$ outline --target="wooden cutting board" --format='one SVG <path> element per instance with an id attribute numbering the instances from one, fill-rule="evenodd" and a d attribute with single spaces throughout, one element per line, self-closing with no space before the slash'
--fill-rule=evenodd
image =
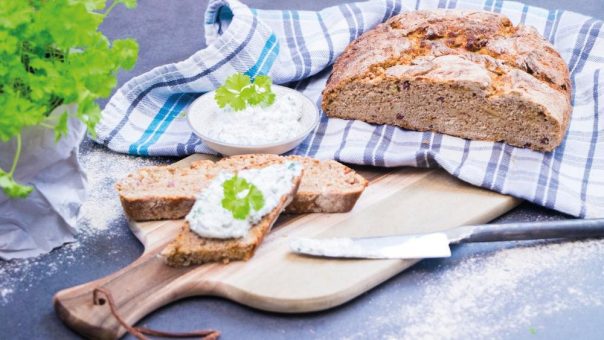
<path id="1" fill-rule="evenodd" d="M 520 200 L 471 186 L 455 179 L 442 170 L 406 168 L 391 169 L 371 168 L 357 168 L 371 183 L 351 212 L 342 214 L 315 214 L 282 216 L 250 261 L 225 264 L 211 264 L 186 268 L 173 268 L 166 265 L 156 256 L 179 230 L 182 221 L 135 222 L 131 224 L 132 231 L 146 248 L 141 257 L 125 268 L 105 278 L 58 292 L 54 298 L 55 311 L 67 325 L 82 335 L 98 338 L 116 338 L 126 331 L 111 314 L 107 303 L 93 303 L 93 288 L 101 287 L 110 291 L 121 315 L 130 325 L 161 306 L 188 296 L 201 295 L 221 296 L 261 310 L 288 313 L 296 313 L 323 310 L 345 303 L 413 265 L 418 260 L 340 260 L 305 257 L 288 252 L 289 240 L 299 237 L 344 237 L 375 236 L 436 231 L 467 224 L 488 222 L 516 206 Z M 194 155 L 177 163 L 182 165 L 208 156 Z"/>

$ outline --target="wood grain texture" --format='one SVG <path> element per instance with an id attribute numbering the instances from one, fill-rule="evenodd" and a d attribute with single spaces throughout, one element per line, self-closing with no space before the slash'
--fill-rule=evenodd
<path id="1" fill-rule="evenodd" d="M 323 310 L 342 304 L 365 292 L 414 264 L 418 260 L 340 260 L 306 257 L 290 253 L 287 246 L 290 240 L 299 237 L 343 237 L 374 236 L 437 231 L 461 225 L 487 222 L 516 206 L 520 200 L 470 186 L 455 179 L 441 170 L 405 168 L 393 169 L 357 168 L 371 182 L 351 213 L 331 214 L 283 215 L 250 261 L 225 264 L 213 264 L 184 268 L 173 268 L 163 264 L 157 255 L 179 230 L 182 221 L 136 222 L 131 224 L 132 231 L 145 246 L 143 255 L 129 266 L 105 278 L 58 292 L 54 299 L 55 308 L 60 318 L 69 326 L 81 334 L 93 338 L 113 338 L 121 336 L 125 331 L 111 314 L 107 303 L 94 305 L 92 295 L 93 288 L 102 287 L 111 292 L 122 316 L 132 324 L 154 310 L 170 302 L 192 295 L 212 295 L 224 297 L 261 310 L 289 313 L 296 313 Z M 185 164 L 208 156 L 194 155 L 180 162 Z"/>

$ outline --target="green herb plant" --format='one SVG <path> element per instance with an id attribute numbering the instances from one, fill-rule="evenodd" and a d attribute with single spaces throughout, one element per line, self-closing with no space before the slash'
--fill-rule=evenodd
<path id="1" fill-rule="evenodd" d="M 112 42 L 98 30 L 99 26 L 116 5 L 122 4 L 129 8 L 136 7 L 136 0 L 114 0 L 107 6 L 106 0 L 0 0 L 0 142 L 6 143 L 15 137 L 17 145 L 10 170 L 0 169 L 0 186 L 6 195 L 13 198 L 29 196 L 33 188 L 15 182 L 14 177 L 22 147 L 22 130 L 29 126 L 41 126 L 54 130 L 56 142 L 67 133 L 69 113 L 65 111 L 56 116 L 49 114 L 62 104 L 77 104 L 78 109 L 74 116 L 84 123 L 92 135 L 95 124 L 100 120 L 100 109 L 94 100 L 109 96 L 116 83 L 116 76 L 119 69 L 131 69 L 136 62 L 138 51 L 138 44 L 132 39 L 116 40 Z"/>
<path id="2" fill-rule="evenodd" d="M 262 193 L 255 185 L 236 175 L 223 182 L 223 198 L 221 202 L 223 208 L 224 208 L 232 213 L 233 218 L 243 220 L 248 217 L 252 208 L 255 211 L 261 210 L 265 203 L 264 197 Z"/>
<path id="3" fill-rule="evenodd" d="M 223 108 L 229 105 L 233 110 L 238 111 L 245 109 L 248 105 L 253 106 L 260 105 L 265 107 L 273 104 L 275 100 L 275 95 L 271 89 L 272 80 L 269 76 L 263 75 L 256 76 L 253 81 L 249 76 L 241 73 L 235 73 L 226 79 L 225 83 L 215 91 L 215 100 L 219 107 Z"/>

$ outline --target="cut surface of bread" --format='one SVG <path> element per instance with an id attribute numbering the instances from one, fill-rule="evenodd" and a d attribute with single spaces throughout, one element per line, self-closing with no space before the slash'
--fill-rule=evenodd
<path id="1" fill-rule="evenodd" d="M 189 212 L 195 201 L 195 196 L 216 174 L 216 169 L 213 162 L 208 160 L 193 161 L 188 167 L 168 166 L 155 166 L 142 168 L 128 175 L 116 184 L 121 203 L 127 215 L 134 220 L 139 221 L 182 218 Z"/>
<path id="2" fill-rule="evenodd" d="M 408 12 L 396 16 L 366 33 L 349 45 L 336 62 L 323 94 L 322 108 L 329 117 L 356 119 L 375 124 L 388 124 L 419 131 L 434 131 L 470 139 L 502 141 L 514 146 L 531 148 L 540 151 L 550 151 L 560 144 L 566 132 L 571 112 L 571 85 L 567 66 L 557 51 L 534 28 L 522 25 L 514 26 L 507 17 L 498 14 L 479 11 L 432 10 Z"/>
<path id="3" fill-rule="evenodd" d="M 256 154 L 229 157 L 216 162 L 204 160 L 193 162 L 190 167 L 162 166 L 143 168 L 129 175 L 116 185 L 123 208 L 131 219 L 138 221 L 184 218 L 195 202 L 195 195 L 221 170 L 237 171 L 253 167 L 280 163 L 287 159 L 298 161 L 303 165 L 305 174 L 301 180 L 300 189 L 285 212 L 294 213 L 311 213 L 315 212 L 330 213 L 346 212 L 351 210 L 367 185 L 367 181 L 353 170 L 343 164 L 330 160 L 321 161 L 307 157 L 295 156 L 286 157 L 268 154 Z"/>
<path id="4" fill-rule="evenodd" d="M 289 160 L 300 162 L 304 166 L 305 175 L 302 180 L 298 191 L 292 203 L 286 207 L 286 212 L 293 213 L 305 213 L 309 212 L 320 213 L 333 213 L 346 212 L 351 211 L 358 199 L 368 184 L 367 180 L 350 168 L 336 161 L 330 160 L 321 161 L 307 157 L 295 156 L 288 156 Z"/>
<path id="5" fill-rule="evenodd" d="M 230 261 L 247 260 L 253 256 L 254 252 L 286 206 L 290 203 L 299 187 L 304 169 L 303 172 L 292 181 L 292 186 L 289 192 L 281 197 L 277 205 L 257 223 L 251 227 L 247 235 L 242 238 L 236 238 L 222 239 L 202 237 L 192 231 L 188 222 L 184 220 L 182 229 L 175 239 L 167 245 L 160 255 L 168 265 L 180 267 L 211 262 L 216 262 L 229 263 Z M 264 165 L 260 165 L 253 168 L 260 168 Z"/>

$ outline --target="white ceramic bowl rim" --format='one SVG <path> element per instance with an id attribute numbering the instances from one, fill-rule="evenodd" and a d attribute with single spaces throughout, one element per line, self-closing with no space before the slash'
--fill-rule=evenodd
<path id="1" fill-rule="evenodd" d="M 298 91 L 284 86 L 273 84 L 272 87 L 276 87 L 289 92 L 293 93 L 307 102 L 312 107 L 315 114 L 313 122 L 301 133 L 291 138 L 268 144 L 255 144 L 251 145 L 247 144 L 234 144 L 221 141 L 211 138 L 194 127 L 194 125 L 191 121 L 191 116 L 190 112 L 187 112 L 187 120 L 189 125 L 194 131 L 194 132 L 200 136 L 202 140 L 207 140 L 213 143 L 225 146 L 245 149 L 268 148 L 278 146 L 292 142 L 305 137 L 317 126 L 320 120 L 320 114 L 318 109 L 310 98 Z M 203 97 L 213 95 L 215 91 L 211 91 L 204 94 L 195 100 L 196 101 Z M 188 108 L 189 111 L 195 102 L 193 102 Z"/>

